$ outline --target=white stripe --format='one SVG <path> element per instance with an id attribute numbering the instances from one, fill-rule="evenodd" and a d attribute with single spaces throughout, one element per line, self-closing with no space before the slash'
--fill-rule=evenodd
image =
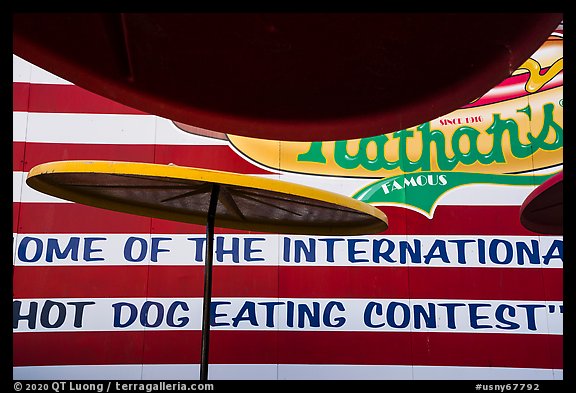
<path id="1" fill-rule="evenodd" d="M 537 186 L 518 186 L 490 184 L 468 184 L 451 189 L 440 197 L 438 201 L 438 205 L 473 205 L 480 206 L 485 205 L 489 206 L 508 205 L 521 205 L 526 198 Z"/>
<path id="2" fill-rule="evenodd" d="M 345 237 L 291 236 L 271 234 L 217 234 L 214 239 L 215 265 L 244 266 L 339 267 L 413 267 L 423 268 L 432 267 L 449 268 L 453 267 L 496 268 L 563 268 L 563 262 L 559 256 L 558 241 L 562 242 L 562 236 L 508 236 L 504 239 L 497 236 L 443 235 L 402 235 Z M 109 266 L 203 266 L 206 246 L 204 234 L 28 234 L 19 233 L 14 244 L 15 266 L 82 266 L 86 267 Z"/>
<path id="3" fill-rule="evenodd" d="M 32 69 L 33 65 L 30 63 L 15 55 L 13 55 L 13 82 L 29 82 Z"/>
<path id="4" fill-rule="evenodd" d="M 22 197 L 21 195 L 22 191 L 23 177 L 23 172 L 13 172 L 13 202 L 15 202 L 20 201 Z"/>
<path id="5" fill-rule="evenodd" d="M 281 172 L 278 174 L 252 175 L 259 177 L 280 180 L 324 190 L 347 196 L 351 196 L 358 190 L 374 182 L 374 179 L 352 178 L 333 177 L 291 173 L 287 172 Z"/>
<path id="6" fill-rule="evenodd" d="M 528 381 L 562 379 L 562 370 L 522 368 L 486 367 L 440 366 L 368 365 L 298 365 L 280 364 L 278 368 L 278 379 L 295 380 L 416 380 L 522 380 Z"/>
<path id="7" fill-rule="evenodd" d="M 563 380 L 563 369 L 487 367 L 386 365 L 330 365 L 290 364 L 209 364 L 209 380 L 379 380 L 515 380 L 521 383 L 534 385 L 538 380 Z M 128 380 L 175 381 L 187 381 L 199 378 L 199 364 L 129 364 L 116 364 L 118 365 L 40 366 L 13 367 L 13 380 L 87 380 L 102 380 L 117 381 Z"/>
<path id="8" fill-rule="evenodd" d="M 518 368 L 494 367 L 462 367 L 454 366 L 450 367 L 414 366 L 414 379 L 419 380 L 491 380 L 495 381 L 502 380 L 514 380 L 519 381 L 517 389 L 521 388 L 520 384 L 524 383 L 524 389 L 528 389 L 528 384 L 532 383 L 532 389 L 535 389 L 533 381 L 544 380 L 563 380 L 563 369 Z"/>
<path id="9" fill-rule="evenodd" d="M 561 165 L 556 165 L 552 167 L 548 168 L 538 169 L 528 173 L 525 174 L 527 174 L 531 173 L 535 175 L 555 174 L 563 170 L 563 163 L 559 164 Z"/>
<path id="10" fill-rule="evenodd" d="M 185 132 L 176 127 L 172 121 L 152 115 L 116 114 L 88 114 L 66 113 L 34 113 L 28 113 L 28 142 L 64 143 L 125 144 L 154 144 L 177 145 L 228 145 L 226 141 Z M 17 141 L 25 141 L 20 135 Z"/>
<path id="11" fill-rule="evenodd" d="M 28 113 L 27 142 L 64 143 L 119 144 L 154 144 L 155 124 L 155 116 L 149 115 L 88 114 L 62 114 Z"/>
<path id="12" fill-rule="evenodd" d="M 63 199 L 54 197 L 44 193 L 37 191 L 26 184 L 26 179 L 29 172 L 23 172 L 13 171 L 13 202 L 47 203 L 72 203 Z"/>
<path id="13" fill-rule="evenodd" d="M 13 82 L 25 82 L 43 84 L 60 84 L 71 85 L 72 83 L 41 68 L 13 54 Z"/>
<path id="14" fill-rule="evenodd" d="M 278 364 L 209 364 L 208 375 L 209 380 L 276 380 L 278 375 Z M 157 365 L 149 365 L 147 364 L 142 366 L 142 380 L 184 380 L 197 379 L 199 376 L 199 364 Z"/>
<path id="15" fill-rule="evenodd" d="M 13 112 L 13 142 L 24 142 L 26 139 L 26 134 L 28 118 L 28 112 Z"/>
<path id="16" fill-rule="evenodd" d="M 386 299 L 334 298 L 330 299 L 213 297 L 212 302 L 214 321 L 211 330 L 246 331 L 276 331 L 369 332 L 376 334 L 383 332 L 425 333 L 429 332 L 486 334 L 540 334 L 563 335 L 563 302 L 534 301 L 447 299 Z M 66 298 L 62 299 L 15 299 L 14 320 L 17 326 L 13 333 L 41 332 L 142 331 L 166 331 L 201 330 L 202 298 Z M 39 315 L 47 315 L 48 320 L 43 322 Z"/>

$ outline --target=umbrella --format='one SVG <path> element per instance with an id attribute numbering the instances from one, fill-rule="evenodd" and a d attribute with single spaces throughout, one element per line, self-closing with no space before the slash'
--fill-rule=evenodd
<path id="1" fill-rule="evenodd" d="M 200 379 L 208 379 L 208 367 L 214 226 L 277 233 L 323 235 L 358 235 L 384 232 L 388 227 L 388 220 L 385 214 L 377 208 L 349 197 L 310 187 L 277 180 L 227 172 L 169 165 L 129 162 L 101 161 L 59 161 L 40 164 L 30 170 L 26 181 L 29 186 L 43 193 L 82 204 L 127 213 L 182 222 L 206 225 L 206 240 Z"/>
<path id="2" fill-rule="evenodd" d="M 563 235 L 563 170 L 557 174 L 551 177 L 533 190 L 525 199 L 520 209 L 520 222 L 525 228 L 538 233 L 552 235 Z"/>
<path id="3" fill-rule="evenodd" d="M 480 97 L 508 77 L 536 51 L 562 21 L 563 13 L 483 13 L 329 13 L 17 13 L 13 15 L 13 48 L 16 55 L 92 92 L 145 112 L 208 130 L 263 139 L 309 141 L 353 139 L 383 134 L 415 126 L 456 110 Z"/>

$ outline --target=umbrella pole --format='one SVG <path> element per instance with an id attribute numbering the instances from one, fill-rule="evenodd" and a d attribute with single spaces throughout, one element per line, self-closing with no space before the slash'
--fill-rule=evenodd
<path id="1" fill-rule="evenodd" d="M 206 234 L 206 251 L 205 256 L 204 279 L 203 315 L 202 322 L 201 364 L 200 367 L 200 380 L 208 380 L 208 364 L 209 346 L 210 324 L 211 293 L 212 287 L 213 244 L 214 238 L 214 225 L 217 203 L 218 205 L 219 184 L 212 184 L 212 189 L 207 217 Z"/>

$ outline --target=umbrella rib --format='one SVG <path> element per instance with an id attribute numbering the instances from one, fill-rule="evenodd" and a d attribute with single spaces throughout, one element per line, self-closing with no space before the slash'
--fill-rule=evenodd
<path id="1" fill-rule="evenodd" d="M 332 204 L 332 207 L 328 207 L 324 205 L 316 204 L 308 200 L 304 203 L 307 205 L 336 211 L 340 211 L 348 213 L 361 215 L 363 214 L 354 210 L 340 208 L 336 205 Z M 266 195 L 266 198 L 279 200 L 286 202 L 295 202 L 292 200 L 287 198 L 283 198 L 273 195 Z M 250 195 L 251 193 L 244 190 L 238 189 L 235 191 L 239 194 Z M 254 199 L 260 202 L 260 200 Z M 273 206 L 275 205 L 270 205 Z"/>
<path id="2" fill-rule="evenodd" d="M 179 195 L 174 196 L 161 200 L 161 202 L 166 202 L 178 199 L 185 198 L 190 196 L 209 192 L 211 189 L 211 183 L 207 183 L 200 187 L 195 190 L 190 191 Z"/>
<path id="3" fill-rule="evenodd" d="M 237 216 L 240 220 L 246 220 L 244 215 L 233 198 L 231 194 L 225 186 L 221 185 L 219 195 L 219 200 L 229 212 Z"/>
<path id="4" fill-rule="evenodd" d="M 271 207 L 282 210 L 291 214 L 297 215 L 298 216 L 302 216 L 302 215 L 298 213 L 281 207 L 277 205 L 272 204 L 245 194 L 240 192 L 237 190 L 238 195 L 239 197 L 251 200 Z"/>

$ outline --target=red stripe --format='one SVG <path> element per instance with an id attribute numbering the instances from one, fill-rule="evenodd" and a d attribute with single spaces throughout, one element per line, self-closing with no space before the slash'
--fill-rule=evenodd
<path id="1" fill-rule="evenodd" d="M 76 160 L 80 159 L 89 160 L 115 160 L 130 161 L 153 162 L 155 146 L 153 145 L 96 144 L 52 143 L 13 142 L 14 145 L 21 144 L 25 144 L 26 148 L 26 161 L 24 167 L 24 171 L 28 172 L 36 165 L 47 162 L 63 160 Z"/>
<path id="2" fill-rule="evenodd" d="M 13 233 L 16 233 L 19 226 L 20 207 L 20 203 L 13 203 L 13 207 L 12 210 L 13 214 L 12 219 Z"/>
<path id="3" fill-rule="evenodd" d="M 419 268 L 385 267 L 280 267 L 279 282 L 280 297 L 291 298 L 392 298 L 429 299 L 536 300 L 562 301 L 563 297 L 562 284 L 563 274 L 562 269 L 522 269 L 518 268 L 426 267 Z M 544 276 L 550 285 L 544 294 Z"/>
<path id="4" fill-rule="evenodd" d="M 107 266 L 79 268 L 75 267 L 44 267 L 40 266 L 30 267 L 15 266 L 13 272 L 13 297 L 22 299 L 27 298 L 40 298 L 49 297 L 56 298 L 77 297 L 81 294 L 87 298 L 106 297 L 135 296 L 146 297 L 148 272 L 146 267 L 118 266 L 111 267 Z"/>
<path id="5" fill-rule="evenodd" d="M 564 299 L 564 288 L 563 284 L 564 280 L 564 273 L 560 271 L 556 273 L 552 271 L 554 269 L 544 269 L 542 279 L 543 277 L 544 298 L 548 300 L 559 299 Z"/>
<path id="6" fill-rule="evenodd" d="M 457 268 L 348 267 L 338 266 L 331 267 L 219 266 L 216 262 L 213 275 L 213 296 L 218 297 L 338 298 L 349 298 L 446 299 L 562 301 L 563 297 L 562 285 L 563 275 L 562 269 L 476 268 Z M 13 296 L 20 299 L 31 298 L 42 298 L 189 297 L 203 297 L 203 266 L 101 266 L 97 267 L 59 266 L 14 266 L 14 283 Z"/>
<path id="7" fill-rule="evenodd" d="M 149 233 L 151 218 L 106 210 L 73 203 L 22 203 L 14 202 L 13 210 L 18 203 L 20 211 L 19 220 L 12 223 L 19 226 L 14 228 L 14 232 L 25 233 L 66 233 L 70 230 L 81 233 Z"/>
<path id="8" fill-rule="evenodd" d="M 508 367 L 531 368 L 544 368 L 563 369 L 563 336 L 559 335 L 496 334 L 492 333 L 471 335 L 467 334 L 435 333 L 412 334 L 413 364 L 430 365 L 440 365 L 444 366 L 451 365 L 481 367 Z"/>
<path id="9" fill-rule="evenodd" d="M 33 298 L 84 297 L 88 298 L 141 297 L 203 297 L 203 265 L 182 267 L 176 266 L 120 266 L 74 267 L 64 266 L 56 267 L 38 266 L 34 267 L 22 266 L 14 267 L 14 285 L 13 296 L 20 299 Z M 259 297 L 278 297 L 278 267 L 244 267 L 240 268 L 215 265 L 213 271 L 213 283 L 212 296 Z"/>
<path id="10" fill-rule="evenodd" d="M 20 227 L 14 228 L 14 232 L 25 233 L 149 233 L 196 234 L 205 232 L 205 226 L 173 222 L 168 220 L 152 219 L 152 228 L 148 218 L 72 203 L 49 203 L 13 202 L 13 206 L 20 203 Z M 537 233 L 527 230 L 520 224 L 519 217 L 520 206 L 453 206 L 446 205 L 437 207 L 432 220 L 414 211 L 398 207 L 379 207 L 389 218 L 389 228 L 382 236 L 399 235 L 436 235 L 539 236 Z M 253 233 L 255 232 L 216 228 L 216 233 Z"/>
<path id="11" fill-rule="evenodd" d="M 73 203 L 25 203 L 13 202 L 13 210 L 20 210 L 18 221 L 13 221 L 13 231 L 23 234 L 30 233 L 83 233 L 87 234 L 96 233 L 103 233 L 110 234 L 121 233 L 140 234 L 145 233 L 204 234 L 206 230 L 204 225 L 181 223 L 165 220 L 151 218 Z M 215 228 L 215 233 L 224 233 L 229 234 L 240 233 L 253 233 L 253 232 L 220 228 Z"/>
<path id="12" fill-rule="evenodd" d="M 141 115 L 146 113 L 121 104 L 74 85 L 44 84 L 35 84 L 20 82 L 13 82 L 13 91 L 14 111 L 23 111 L 45 113 L 84 113 L 107 114 L 128 114 Z M 29 89 L 29 101 L 25 93 Z"/>
<path id="13" fill-rule="evenodd" d="M 423 215 L 414 211 L 400 207 L 384 206 L 379 207 L 387 216 L 389 220 L 389 227 L 385 235 L 400 234 L 443 235 L 457 234 L 486 235 L 537 236 L 540 235 L 528 230 L 522 226 L 519 219 L 520 213 L 520 205 L 488 206 L 441 205 L 436 208 L 433 218 L 429 219 Z"/>
<path id="14" fill-rule="evenodd" d="M 248 174 L 268 174 L 271 173 L 258 167 L 245 160 L 235 153 L 229 146 L 223 145 L 151 145 L 99 144 L 51 143 L 13 142 L 13 148 L 15 152 L 26 152 L 26 159 L 23 171 L 27 171 L 39 164 L 52 161 L 85 159 L 94 160 L 128 161 L 165 164 L 173 163 L 179 165 Z M 16 165 L 18 161 L 24 159 L 14 156 L 14 168 L 18 168 Z"/>
<path id="15" fill-rule="evenodd" d="M 562 343 L 562 336 L 507 334 L 427 333 L 339 332 L 319 333 L 307 331 L 280 332 L 279 349 L 280 363 L 297 364 L 387 364 L 437 366 L 513 367 L 554 368 L 562 368 L 561 357 L 554 357 L 555 361 L 550 356 L 550 350 L 561 351 Z"/>
<path id="16" fill-rule="evenodd" d="M 211 334 L 210 364 L 330 364 L 375 365 L 468 366 L 477 367 L 503 367 L 561 369 L 563 336 L 554 335 L 463 333 L 340 332 L 284 331 L 235 331 L 213 330 Z M 148 330 L 144 332 L 79 332 L 19 333 L 13 335 L 13 366 L 64 365 L 145 364 L 199 364 L 201 331 L 158 331 Z"/>
<path id="17" fill-rule="evenodd" d="M 27 111 L 28 109 L 30 89 L 30 83 L 13 82 L 13 111 Z"/>
<path id="18" fill-rule="evenodd" d="M 25 156 L 26 144 L 22 142 L 13 142 L 13 146 L 12 150 L 13 154 L 12 159 L 13 157 L 13 164 L 12 166 L 14 171 L 23 171 L 24 169 L 24 160 Z"/>

